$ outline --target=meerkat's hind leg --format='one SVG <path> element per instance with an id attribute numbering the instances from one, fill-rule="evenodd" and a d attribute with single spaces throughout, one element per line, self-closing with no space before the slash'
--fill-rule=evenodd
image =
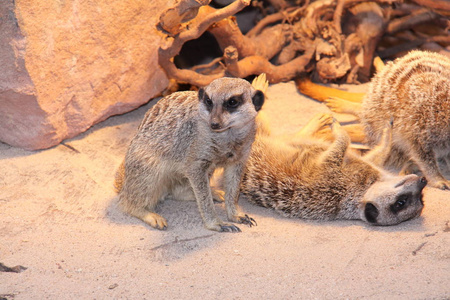
<path id="1" fill-rule="evenodd" d="M 417 174 L 421 173 L 421 171 L 417 164 L 413 161 L 412 160 L 408 160 L 401 169 L 399 173 L 399 175 L 405 176 L 411 174 Z"/>
<path id="2" fill-rule="evenodd" d="M 154 228 L 162 230 L 166 230 L 168 225 L 166 219 L 160 215 L 154 212 L 150 211 L 146 209 L 141 209 L 143 210 L 135 211 L 131 214 L 140 219 L 146 223 Z"/>
<path id="3" fill-rule="evenodd" d="M 344 113 L 351 114 L 359 118 L 359 114 L 361 109 L 361 103 L 351 101 L 336 97 L 329 97 L 324 101 L 328 108 L 334 112 L 339 113 Z"/>
<path id="4" fill-rule="evenodd" d="M 324 138 L 328 139 L 331 135 L 330 125 L 333 123 L 333 115 L 325 113 L 320 113 L 315 115 L 309 120 L 307 124 L 300 129 L 301 130 L 296 133 L 296 137 L 301 137 L 299 138 L 307 137 L 320 138 Z"/>
<path id="5" fill-rule="evenodd" d="M 370 151 L 365 155 L 364 154 L 364 159 L 380 167 L 383 167 L 391 151 L 392 141 L 392 123 L 384 128 L 381 138 L 378 144 Z"/>
<path id="6" fill-rule="evenodd" d="M 332 128 L 332 133 L 334 137 L 334 140 L 327 150 L 322 154 L 322 160 L 321 164 L 327 167 L 340 167 L 343 163 L 346 152 L 350 144 L 350 138 L 346 131 L 342 127 L 337 120 L 333 118 L 333 122 L 331 126 Z"/>
<path id="7" fill-rule="evenodd" d="M 367 138 L 362 125 L 358 123 L 359 124 L 350 124 L 343 126 L 344 129 L 350 137 L 351 141 L 355 143 L 366 143 L 367 141 L 366 137 Z"/>
<path id="8" fill-rule="evenodd" d="M 441 162 L 442 170 L 443 168 L 444 172 L 449 172 L 450 174 L 450 153 L 447 155 L 443 156 L 438 159 L 439 162 Z"/>
<path id="9" fill-rule="evenodd" d="M 435 152 L 432 148 L 428 147 L 427 148 L 420 144 L 419 145 L 420 141 L 415 141 L 416 143 L 411 145 L 410 153 L 414 161 L 416 162 L 423 174 L 428 180 L 430 186 L 444 190 L 450 190 L 450 180 L 446 180 L 440 172 L 439 170 L 438 163 L 436 157 Z"/>
<path id="10" fill-rule="evenodd" d="M 130 215 L 139 219 L 143 221 L 152 227 L 157 229 L 164 230 L 166 229 L 168 225 L 166 219 L 153 211 L 155 205 L 149 205 L 146 207 L 140 207 L 127 205 L 126 203 L 122 202 L 121 205 L 123 210 Z"/>
<path id="11" fill-rule="evenodd" d="M 167 229 L 167 220 L 154 211 L 158 203 L 169 190 L 170 182 L 163 178 L 171 176 L 162 176 L 163 172 L 158 172 L 152 169 L 154 168 L 149 169 L 142 165 L 136 165 L 127 171 L 127 165 L 125 162 L 125 170 L 122 187 L 119 193 L 119 204 L 124 211 L 130 215 L 142 220 L 149 225 L 157 229 Z M 163 175 L 167 175 L 166 171 Z"/>

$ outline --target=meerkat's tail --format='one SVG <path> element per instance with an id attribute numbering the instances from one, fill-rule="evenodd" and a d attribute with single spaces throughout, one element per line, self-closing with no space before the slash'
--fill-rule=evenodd
<path id="1" fill-rule="evenodd" d="M 306 78 L 298 78 L 295 80 L 298 91 L 303 94 L 321 102 L 323 102 L 330 97 L 334 97 L 343 99 L 354 102 L 361 103 L 363 98 L 365 94 L 363 93 L 354 93 L 348 92 L 333 88 L 313 83 L 310 79 Z"/>
<path id="2" fill-rule="evenodd" d="M 122 188 L 125 176 L 125 160 L 123 160 L 117 171 L 115 176 L 114 187 L 117 193 L 120 192 L 121 188 Z"/>
<path id="3" fill-rule="evenodd" d="M 265 73 L 261 73 L 260 75 L 255 78 L 254 79 L 252 82 L 252 86 L 257 90 L 259 90 L 263 92 L 266 97 L 267 97 L 267 95 L 266 93 L 269 83 L 267 80 L 266 75 Z"/>

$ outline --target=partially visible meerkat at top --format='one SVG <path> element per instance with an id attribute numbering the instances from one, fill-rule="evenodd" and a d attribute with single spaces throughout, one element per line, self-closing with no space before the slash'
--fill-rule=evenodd
<path id="1" fill-rule="evenodd" d="M 119 169 L 116 179 L 116 187 L 119 192 L 119 203 L 125 212 L 142 220 L 154 228 L 163 229 L 167 227 L 167 220 L 155 212 L 156 204 L 167 197 L 179 200 L 196 200 L 205 227 L 211 230 L 234 232 L 241 231 L 236 225 L 220 220 L 214 208 L 213 197 L 221 198 L 219 194 L 213 195 L 209 183 L 213 171 L 218 167 L 224 167 L 225 187 L 224 199 L 228 221 L 245 224 L 252 226 L 256 224 L 254 219 L 242 213 L 237 206 L 239 187 L 245 163 L 248 157 L 256 133 L 255 118 L 264 101 L 264 93 L 253 88 L 249 82 L 238 78 L 219 78 L 197 92 L 192 91 L 176 92 L 162 99 L 148 111 L 139 127 L 136 135 L 132 140 L 123 163 Z"/>
<path id="2" fill-rule="evenodd" d="M 408 173 L 412 171 L 411 162 L 415 164 L 429 181 L 431 186 L 442 189 L 450 189 L 450 181 L 443 176 L 439 169 L 438 159 L 443 158 L 448 170 L 450 166 L 450 59 L 442 54 L 422 51 L 413 51 L 403 57 L 388 63 L 372 79 L 367 93 L 357 95 L 324 87 L 307 81 L 297 80 L 297 86 L 301 92 L 313 98 L 325 102 L 331 110 L 340 113 L 350 113 L 359 117 L 368 143 L 371 147 L 379 141 L 386 121 L 393 119 L 393 145 L 391 154 L 384 165 L 388 166 L 403 166 L 402 173 Z M 352 127 L 356 141 L 361 140 L 362 133 Z"/>

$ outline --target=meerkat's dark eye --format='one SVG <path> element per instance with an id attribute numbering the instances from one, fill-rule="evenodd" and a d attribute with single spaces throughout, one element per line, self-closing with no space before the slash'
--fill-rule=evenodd
<path id="1" fill-rule="evenodd" d="M 213 101 L 207 96 L 205 96 L 204 101 L 205 105 L 209 108 L 213 107 Z"/>
<path id="2" fill-rule="evenodd" d="M 406 204 L 406 200 L 402 199 L 403 200 L 397 200 L 395 205 L 396 205 L 397 208 L 401 208 L 402 207 Z"/>
<path id="3" fill-rule="evenodd" d="M 234 96 L 228 99 L 228 100 L 224 102 L 224 106 L 228 111 L 232 111 L 236 109 L 242 102 L 241 98 L 238 96 Z"/>
<path id="4" fill-rule="evenodd" d="M 405 194 L 398 196 L 394 204 L 391 205 L 391 211 L 394 213 L 396 213 L 400 211 L 406 207 L 410 198 L 412 195 L 408 193 L 409 194 Z"/>
<path id="5" fill-rule="evenodd" d="M 237 99 L 233 97 L 229 99 L 227 105 L 230 107 L 237 107 L 239 103 Z"/>

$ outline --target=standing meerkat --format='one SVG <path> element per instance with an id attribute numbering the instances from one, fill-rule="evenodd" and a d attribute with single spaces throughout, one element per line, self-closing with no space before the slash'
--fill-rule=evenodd
<path id="1" fill-rule="evenodd" d="M 447 163 L 447 168 L 450 168 L 450 59 L 443 55 L 431 52 L 413 51 L 405 56 L 389 63 L 379 71 L 370 83 L 368 92 L 364 95 L 357 95 L 356 99 L 348 98 L 356 96 L 351 94 L 337 95 L 333 89 L 326 88 L 307 82 L 298 82 L 299 89 L 302 93 L 325 102 L 330 109 L 337 112 L 354 114 L 359 117 L 368 143 L 373 147 L 380 139 L 384 125 L 388 120 L 393 119 L 394 123 L 393 132 L 393 144 L 391 154 L 386 162 L 386 166 L 404 166 L 402 173 L 409 173 L 411 168 L 410 160 L 415 163 L 429 181 L 431 186 L 442 189 L 450 189 L 450 180 L 446 180 L 440 171 L 437 162 L 439 158 L 444 158 Z"/>
<path id="2" fill-rule="evenodd" d="M 260 126 L 264 129 L 258 132 L 246 168 L 241 185 L 241 192 L 251 202 L 275 210 L 286 216 L 322 220 L 349 219 L 361 219 L 373 225 L 394 225 L 420 215 L 423 208 L 422 191 L 428 181 L 413 174 L 405 176 L 395 176 L 376 166 L 388 155 L 392 137 L 390 128 L 385 129 L 380 144 L 365 156 L 361 157 L 348 151 L 350 140 L 349 136 L 329 114 L 320 114 L 312 119 L 303 129 L 289 139 L 271 136 L 267 125 Z M 331 144 L 317 138 L 313 135 L 331 125 L 335 140 Z M 264 124 L 263 120 L 257 121 Z"/>
<path id="3" fill-rule="evenodd" d="M 214 206 L 213 197 L 209 182 L 212 173 L 218 167 L 224 167 L 225 193 L 224 197 L 228 221 L 250 225 L 256 224 L 252 218 L 240 212 L 237 206 L 239 187 L 243 172 L 256 132 L 255 118 L 264 101 L 264 93 L 253 88 L 247 81 L 237 78 L 219 78 L 197 92 L 192 91 L 176 92 L 162 99 L 148 111 L 139 127 L 136 135 L 132 140 L 124 161 L 116 177 L 116 187 L 119 192 L 119 203 L 125 212 L 142 220 L 154 228 L 163 229 L 167 228 L 167 221 L 154 211 L 158 201 L 166 197 L 171 197 L 177 200 L 196 200 L 204 224 L 209 230 L 236 232 L 241 230 L 236 226 L 222 221 L 218 218 Z"/>

